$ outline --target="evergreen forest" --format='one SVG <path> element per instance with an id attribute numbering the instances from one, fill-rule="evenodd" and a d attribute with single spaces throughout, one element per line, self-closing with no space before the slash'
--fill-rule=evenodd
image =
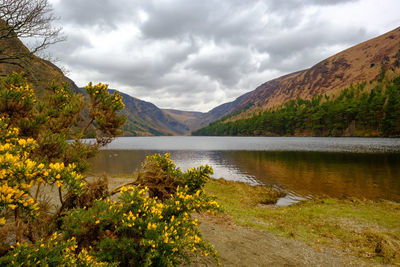
<path id="1" fill-rule="evenodd" d="M 289 101 L 277 108 L 272 108 L 265 111 L 256 113 L 248 118 L 233 120 L 233 116 L 237 114 L 226 116 L 192 133 L 192 135 L 221 136 L 387 136 L 391 137 L 400 136 L 400 76 L 388 81 L 381 78 L 372 89 L 367 89 L 366 82 L 344 89 L 338 96 L 319 95 L 309 100 L 299 98 Z"/>

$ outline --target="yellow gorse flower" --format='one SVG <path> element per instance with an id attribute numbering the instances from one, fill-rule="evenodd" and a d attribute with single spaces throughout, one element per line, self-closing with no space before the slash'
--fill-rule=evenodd
<path id="1" fill-rule="evenodd" d="M 60 188 L 66 181 L 71 189 L 78 190 L 84 186 L 81 181 L 83 177 L 74 171 L 75 165 L 70 165 L 66 168 L 63 163 L 51 163 L 48 168 L 42 163 L 38 163 L 30 158 L 32 149 L 37 146 L 36 141 L 32 138 L 23 139 L 18 137 L 19 130 L 15 128 L 9 129 L 3 118 L 0 118 L 0 132 L 3 133 L 2 138 L 4 140 L 0 147 L 0 166 L 2 167 L 0 171 L 0 213 L 4 209 L 16 210 L 17 209 L 31 216 L 37 215 L 39 209 L 38 205 L 31 195 L 31 187 L 35 184 L 46 183 L 51 184 L 55 181 L 51 179 L 57 179 L 55 182 Z"/>

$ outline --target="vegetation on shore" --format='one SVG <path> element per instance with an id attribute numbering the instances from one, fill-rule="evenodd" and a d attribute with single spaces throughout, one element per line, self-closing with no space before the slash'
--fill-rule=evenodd
<path id="1" fill-rule="evenodd" d="M 257 113 L 248 118 L 231 120 L 232 116 L 238 114 L 229 115 L 212 123 L 207 126 L 192 133 L 192 135 L 263 136 L 303 135 L 322 136 L 400 136 L 400 76 L 388 81 L 384 77 L 384 72 L 371 90 L 367 90 L 366 83 L 362 83 L 343 90 L 338 97 L 318 95 L 309 100 L 299 98 L 289 101 L 282 106 Z"/>
<path id="2" fill-rule="evenodd" d="M 280 195 L 274 189 L 262 190 L 258 187 L 253 187 L 247 184 L 220 180 L 212 180 L 207 183 L 205 189 L 207 193 L 215 195 L 218 201 L 237 224 L 251 227 L 305 242 L 317 248 L 322 248 L 326 246 L 342 250 L 371 263 L 377 263 L 400 264 L 400 204 L 384 200 L 378 201 L 354 199 L 316 199 L 302 202 L 285 207 L 276 207 L 272 205 L 265 205 L 266 199 L 274 200 Z"/>
<path id="3" fill-rule="evenodd" d="M 219 205 L 201 190 L 212 172 L 210 166 L 199 166 L 182 173 L 167 156 L 156 155 L 147 158 L 137 176 L 137 183 L 109 192 L 106 180 L 87 182 L 84 175 L 87 165 L 87 159 L 94 156 L 99 148 L 107 144 L 116 136 L 121 133 L 120 128 L 124 122 L 124 117 L 119 113 L 124 107 L 121 96 L 117 93 L 109 93 L 105 84 L 90 85 L 85 88 L 88 95 L 87 100 L 75 93 L 66 85 L 51 85 L 42 97 L 38 97 L 30 84 L 19 74 L 12 74 L 0 82 L 0 266 L 137 266 L 176 266 L 183 262 L 189 262 L 192 256 L 201 255 L 216 258 L 216 252 L 201 236 L 196 220 L 191 216 L 192 212 L 205 212 L 214 213 L 220 210 Z M 48 186 L 58 189 L 59 204 L 53 207 L 41 188 Z M 96 138 L 92 143 L 81 140 L 89 134 Z"/>
<path id="4" fill-rule="evenodd" d="M 72 198 L 66 198 L 65 212 L 52 215 L 46 207 L 46 201 L 40 201 L 35 206 L 35 214 L 28 214 L 20 219 L 20 225 L 15 225 L 22 238 L 17 241 L 9 230 L 13 228 L 14 221 L 8 211 L 16 208 L 9 203 L 4 203 L 8 196 L 1 192 L 1 213 L 8 219 L 1 222 L 0 233 L 2 237 L 0 261 L 0 265 L 5 266 L 21 265 L 26 266 L 46 265 L 57 266 L 176 266 L 184 262 L 189 263 L 191 258 L 196 256 L 211 257 L 217 261 L 217 253 L 209 243 L 202 239 L 197 220 L 192 217 L 192 213 L 204 212 L 214 214 L 221 210 L 219 204 L 202 189 L 213 170 L 207 166 L 201 166 L 182 172 L 169 158 L 168 153 L 163 156 L 157 154 L 147 158 L 143 164 L 143 169 L 138 173 L 139 181 L 142 176 L 146 177 L 146 183 L 152 187 L 140 185 L 134 186 L 123 186 L 118 190 L 110 192 L 107 187 L 107 181 L 96 181 L 86 185 L 86 190 L 80 194 L 72 194 Z M 25 192 L 24 199 L 29 198 L 31 192 Z M 118 200 L 111 197 L 117 194 Z"/>

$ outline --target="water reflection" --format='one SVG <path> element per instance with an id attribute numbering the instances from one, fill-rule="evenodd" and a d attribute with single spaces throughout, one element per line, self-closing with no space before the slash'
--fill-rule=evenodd
<path id="1" fill-rule="evenodd" d="M 170 151 L 171 157 L 179 167 L 185 170 L 190 167 L 197 166 L 201 164 L 208 164 L 214 168 L 214 178 L 223 177 L 230 180 L 243 181 L 253 184 L 260 183 L 268 184 L 285 188 L 294 195 L 306 196 L 324 195 L 336 197 L 350 196 L 377 199 L 381 198 L 400 201 L 400 154 L 392 153 L 371 154 L 351 153 L 303 152 L 286 151 L 284 152 L 264 151 L 185 151 Z M 104 173 L 115 175 L 135 172 L 147 155 L 167 152 L 154 150 L 103 150 L 93 161 L 92 173 Z"/>
<path id="2" fill-rule="evenodd" d="M 241 167 L 241 171 L 255 176 L 260 181 L 264 183 L 280 185 L 294 192 L 303 196 L 312 195 L 325 195 L 337 197 L 351 196 L 358 197 L 364 197 L 374 199 L 383 198 L 395 200 L 400 200 L 400 154 L 376 154 L 342 153 L 302 152 L 286 152 L 237 151 L 230 153 L 225 153 L 224 157 L 230 158 L 231 163 Z"/>
<path id="3" fill-rule="evenodd" d="M 220 152 L 214 151 L 172 151 L 170 157 L 176 164 L 180 168 L 184 171 L 189 168 L 207 164 L 213 167 L 214 173 L 213 177 L 218 178 L 223 177 L 230 180 L 239 181 L 243 181 L 252 184 L 259 184 L 260 182 L 253 175 L 242 172 L 239 167 L 229 162 L 229 159 L 224 158 Z M 96 174 L 100 174 L 104 173 L 110 175 L 128 174 L 138 171 L 141 165 L 146 156 L 158 153 L 164 154 L 168 151 L 144 150 L 102 150 L 96 158 L 92 160 L 92 166 L 91 173 Z"/>

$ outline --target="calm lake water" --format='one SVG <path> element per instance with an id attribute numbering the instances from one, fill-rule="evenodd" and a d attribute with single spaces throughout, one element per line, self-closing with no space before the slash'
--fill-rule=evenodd
<path id="1" fill-rule="evenodd" d="M 202 164 L 209 164 L 214 170 L 213 177 L 246 182 L 252 184 L 266 184 L 285 189 L 290 193 L 288 198 L 293 200 L 317 196 L 323 196 L 342 197 L 346 196 L 376 199 L 382 198 L 396 201 L 400 201 L 400 139 L 374 138 L 331 138 L 297 137 L 125 137 L 118 138 L 103 150 L 99 154 L 93 161 L 92 172 L 96 174 L 103 173 L 114 175 L 132 173 L 139 169 L 141 163 L 147 155 L 169 152 L 176 165 L 184 170 Z"/>

